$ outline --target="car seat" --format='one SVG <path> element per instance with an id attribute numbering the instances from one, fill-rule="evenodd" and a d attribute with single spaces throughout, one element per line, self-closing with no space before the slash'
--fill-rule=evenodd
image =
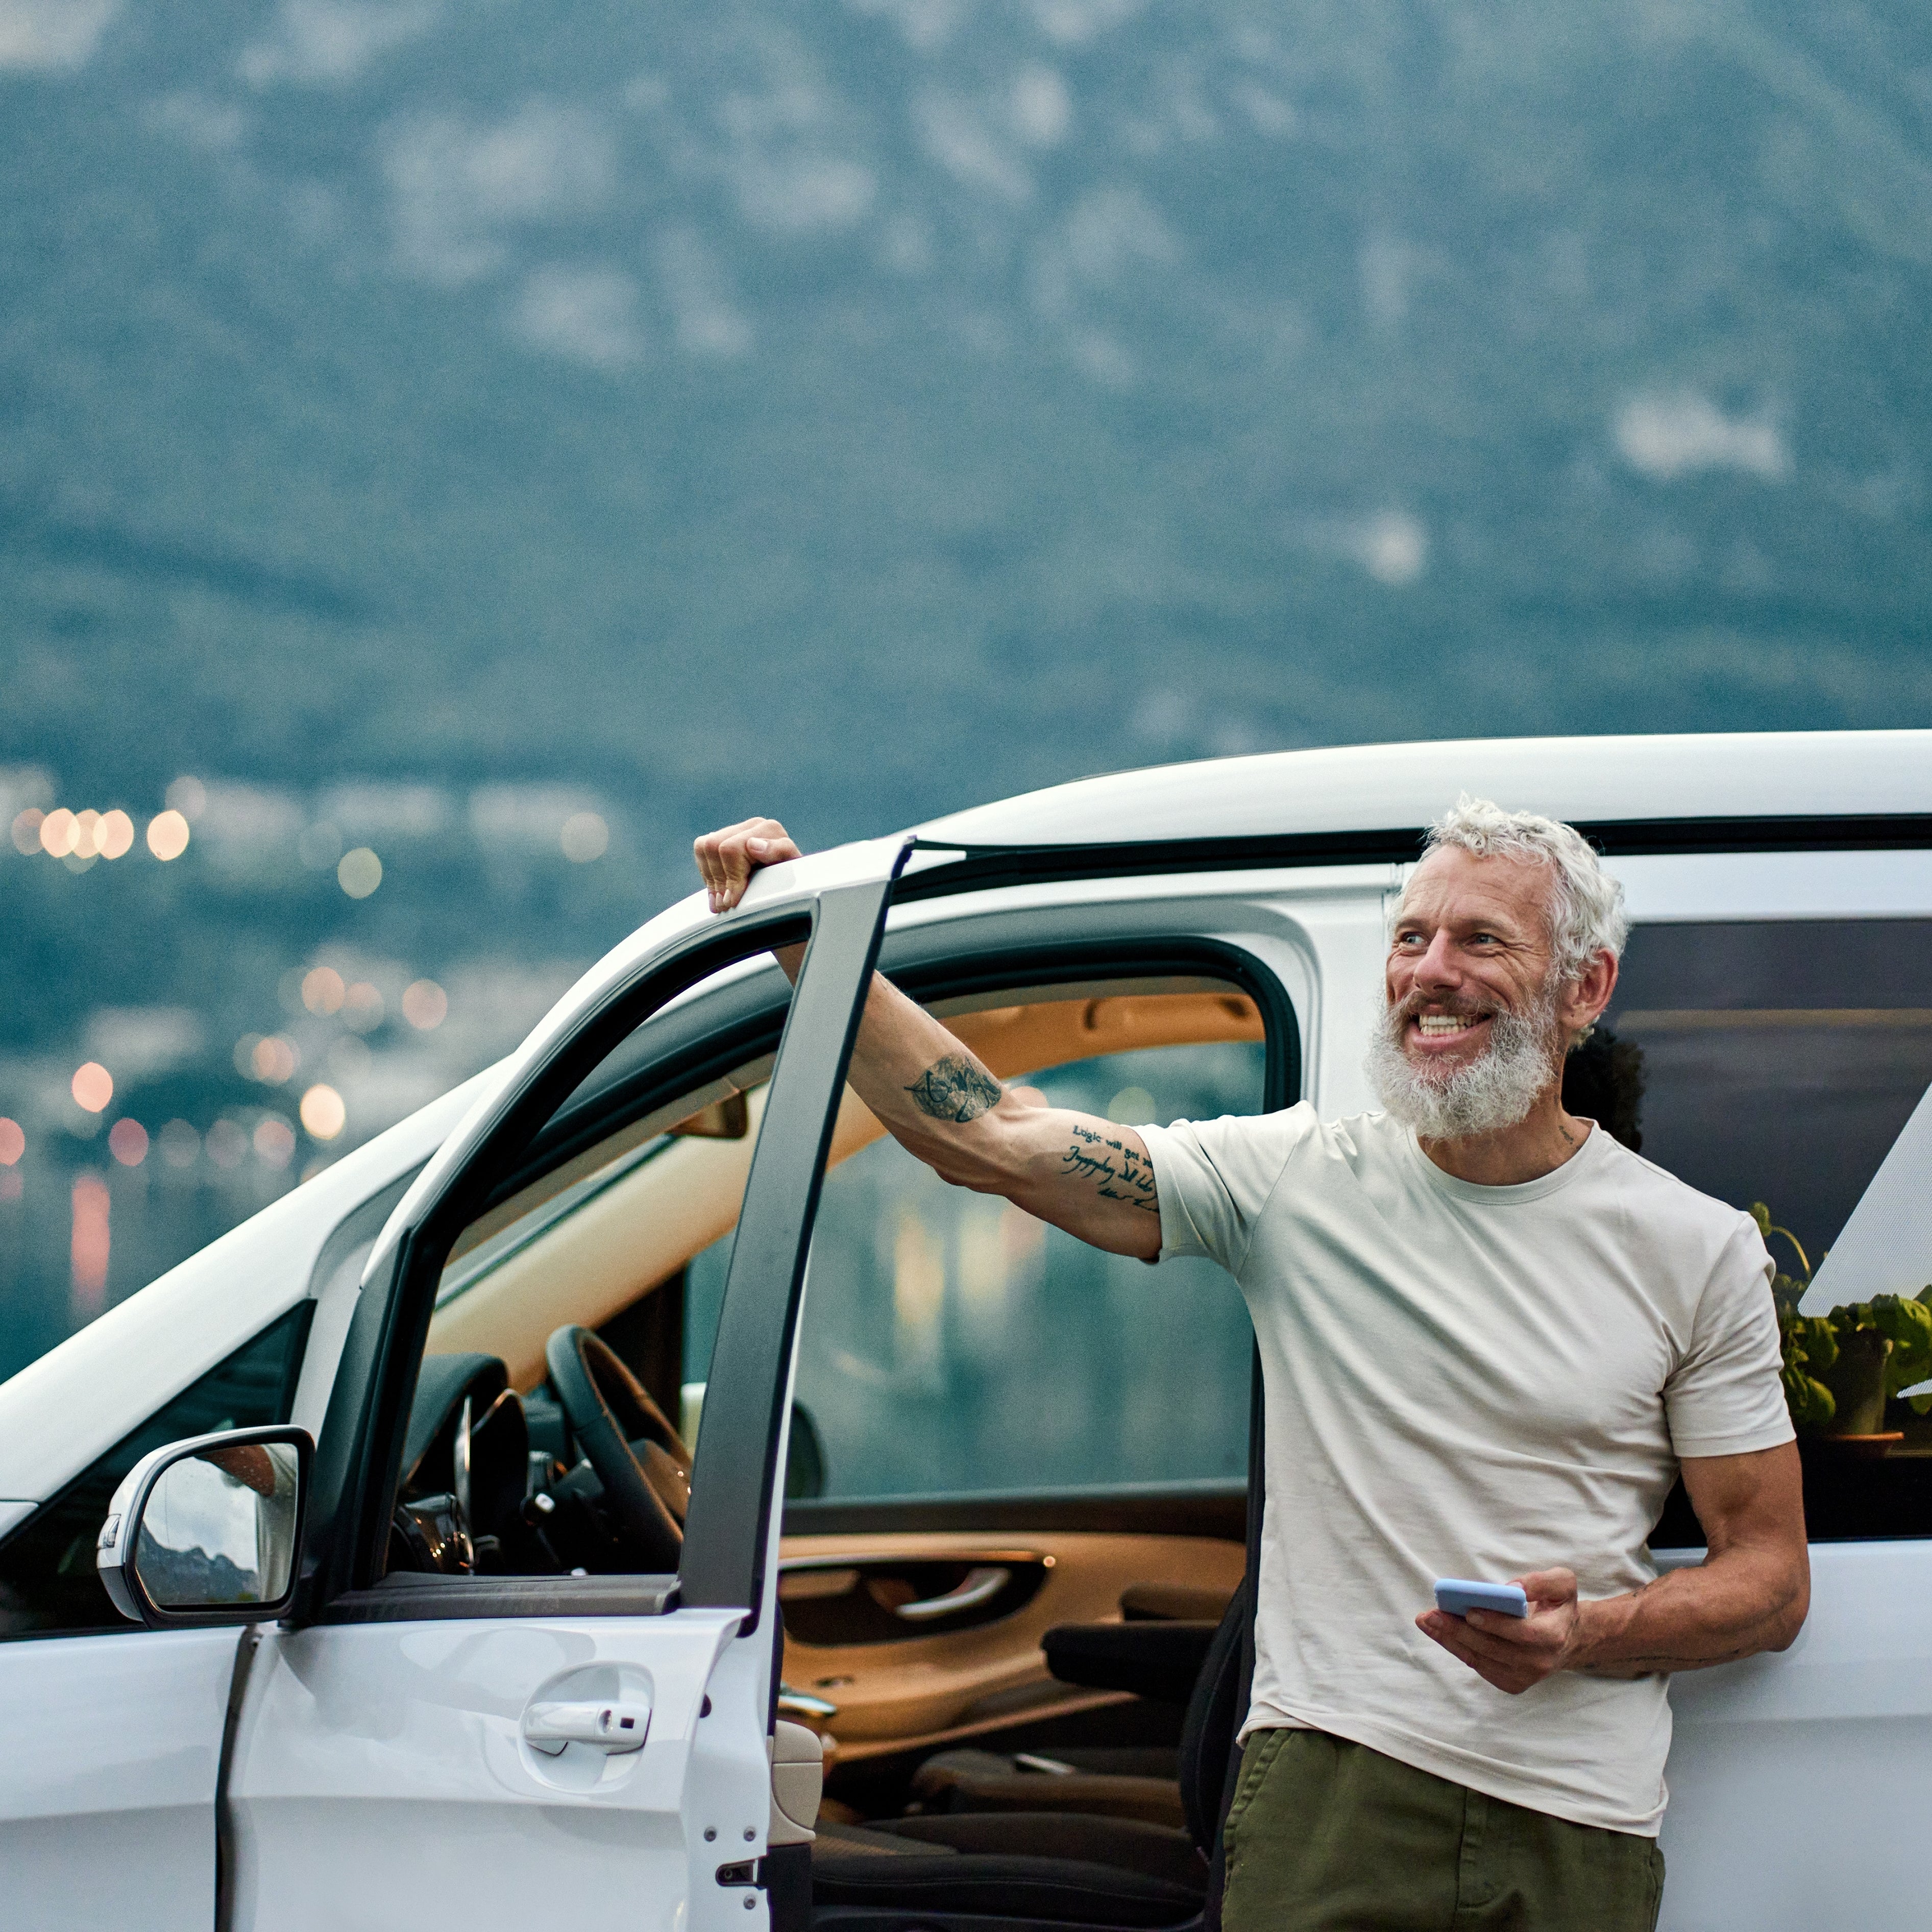
<path id="1" fill-rule="evenodd" d="M 1184 1829 L 1186 1820 L 1178 1787 L 1178 1750 L 1172 1746 L 1074 1747 L 1046 1754 L 1004 1754 L 964 1747 L 934 1754 L 920 1766 L 911 1779 L 911 1793 L 920 1812 L 934 1814 L 1045 1810 L 1111 1816 Z"/>
<path id="2" fill-rule="evenodd" d="M 1054 1810 L 1130 1819 L 1181 1829 L 1187 1825 L 1178 1782 L 1178 1750 L 1173 1746 L 1070 1747 L 1052 1754 L 999 1753 L 968 1747 L 938 1753 L 920 1765 L 910 1782 L 916 1808 L 921 1812 Z M 1142 1584 L 1122 1593 L 1120 1622 L 1060 1626 L 1046 1633 L 1042 1643 L 1051 1673 L 1064 1682 L 1091 1688 L 1130 1690 L 1141 1697 L 1185 1706 L 1191 1698 L 1215 1631 L 1230 1602 L 1231 1592 L 1181 1586 Z"/>
<path id="3" fill-rule="evenodd" d="M 1022 1924 L 1106 1928 L 1178 1928 L 1197 1924 L 1210 1909 L 1210 1876 L 1245 1689 L 1248 1591 L 1244 1584 L 1210 1635 L 1188 1701 L 1176 1766 L 1184 1826 L 1065 1811 L 961 1811 L 852 1826 L 821 1823 L 811 1852 L 814 1932 L 988 1932 L 987 1921 L 1002 1921 L 1007 1932 Z M 1048 1654 L 1059 1676 L 1067 1655 L 1055 1658 L 1050 1632 Z M 1071 1627 L 1072 1630 L 1118 1631 L 1132 1626 Z"/>

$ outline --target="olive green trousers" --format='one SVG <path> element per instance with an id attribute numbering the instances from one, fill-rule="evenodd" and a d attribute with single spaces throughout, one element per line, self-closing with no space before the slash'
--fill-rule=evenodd
<path id="1" fill-rule="evenodd" d="M 1225 1831 L 1224 1932 L 1653 1932 L 1660 1902 L 1664 1863 L 1654 1839 L 1571 1822 L 1472 1791 L 1356 1744 L 1315 1730 L 1276 1729 L 1252 1733 L 1246 1743 Z"/>

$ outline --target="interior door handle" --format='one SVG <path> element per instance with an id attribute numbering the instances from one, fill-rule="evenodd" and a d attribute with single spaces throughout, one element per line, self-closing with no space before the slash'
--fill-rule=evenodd
<path id="1" fill-rule="evenodd" d="M 1011 1570 L 1004 1566 L 982 1566 L 972 1568 L 955 1588 L 944 1594 L 898 1606 L 894 1612 L 900 1619 L 916 1622 L 934 1620 L 975 1608 L 993 1599 L 1011 1580 Z"/>
<path id="2" fill-rule="evenodd" d="M 521 1733 L 532 1750 L 549 1756 L 560 1755 L 569 1743 L 581 1743 L 614 1756 L 640 1750 L 646 1738 L 651 1708 L 647 1700 L 634 1699 L 606 1701 L 558 1702 L 532 1705 L 524 1712 Z"/>

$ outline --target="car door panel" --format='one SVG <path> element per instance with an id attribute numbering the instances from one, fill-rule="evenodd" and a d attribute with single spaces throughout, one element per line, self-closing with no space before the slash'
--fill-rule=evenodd
<path id="1" fill-rule="evenodd" d="M 317 1882 L 314 1851 L 324 1840 L 354 1863 L 350 1916 L 358 1928 L 421 1928 L 424 1863 L 487 1882 L 488 1904 L 466 1923 L 532 1923 L 567 1903 L 572 1925 L 670 1928 L 693 1889 L 682 1809 L 706 1694 L 737 1618 L 704 1610 L 656 1617 L 435 1621 L 268 1631 L 253 1662 L 229 1793 L 237 1857 L 236 1925 L 290 1932 L 344 1923 L 344 1890 Z M 537 1752 L 520 1735 L 524 1713 L 560 1686 L 598 1671 L 650 1702 L 643 1748 L 619 1757 L 573 1744 L 554 1759 Z M 599 1848 L 622 1859 L 624 1882 L 606 1886 L 581 1864 Z M 700 1833 L 693 1855 L 711 1852 Z"/>
<path id="2" fill-rule="evenodd" d="M 8 1742 L 0 1760 L 0 1917 L 11 1932 L 63 1932 L 79 1922 L 142 1927 L 144 1932 L 206 1932 L 214 1917 L 215 1881 L 214 1806 L 225 1717 L 239 1633 L 232 1628 L 158 1631 L 22 1641 L 0 1647 L 4 1694 L 0 1728 Z"/>

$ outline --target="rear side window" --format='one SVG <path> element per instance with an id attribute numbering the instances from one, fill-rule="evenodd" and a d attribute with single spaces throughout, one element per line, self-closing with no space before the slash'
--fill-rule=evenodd
<path id="1" fill-rule="evenodd" d="M 106 1630 L 124 1632 L 134 1628 L 115 1610 L 98 1580 L 94 1559 L 97 1538 L 113 1491 L 125 1474 L 148 1451 L 170 1442 L 218 1430 L 282 1423 L 289 1420 L 314 1303 L 306 1299 L 212 1370 L 111 1449 L 28 1520 L 0 1548 L 0 1637 L 28 1637 Z"/>
<path id="2" fill-rule="evenodd" d="M 1746 1210 L 1762 1204 L 1784 1301 L 1796 1302 L 1932 1080 L 1932 920 L 1713 922 L 1640 927 L 1631 936 L 1607 1024 L 1621 1044 L 1626 1094 L 1634 1082 L 1642 1154 L 1700 1190 Z M 1798 1418 L 1810 1534 L 1814 1541 L 1932 1534 L 1932 1418 L 1894 1395 L 1875 1415 L 1851 1385 L 1858 1348 L 1823 1373 L 1837 1388 L 1834 1418 Z M 1679 1495 L 1654 1540 L 1660 1547 L 1702 1540 Z"/>

